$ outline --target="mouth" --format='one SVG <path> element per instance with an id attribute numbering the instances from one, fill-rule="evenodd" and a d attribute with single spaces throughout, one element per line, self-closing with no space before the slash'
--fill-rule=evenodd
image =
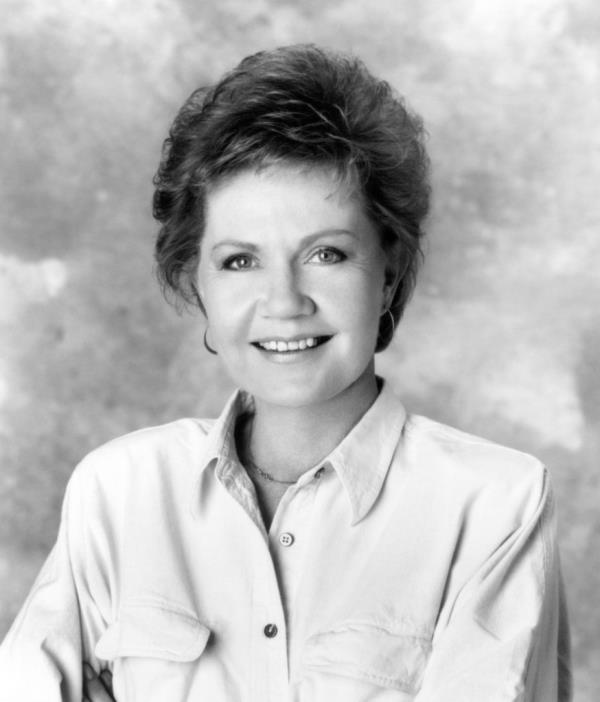
<path id="1" fill-rule="evenodd" d="M 267 339 L 255 342 L 251 342 L 253 346 L 263 351 L 271 353 L 284 354 L 295 353 L 314 349 L 324 344 L 332 338 L 331 336 L 309 336 L 291 340 L 275 339 Z"/>

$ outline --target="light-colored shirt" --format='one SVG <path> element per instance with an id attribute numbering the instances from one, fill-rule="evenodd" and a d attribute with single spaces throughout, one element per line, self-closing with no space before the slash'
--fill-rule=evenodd
<path id="1" fill-rule="evenodd" d="M 301 476 L 284 494 L 267 533 L 252 483 L 238 460 L 234 440 L 235 418 L 248 409 L 249 397 L 236 392 L 218 420 L 185 419 L 126 435 L 95 450 L 76 468 L 67 490 L 57 542 L 0 651 L 0 700 L 14 702 L 81 702 L 81 659 L 113 670 L 114 693 L 118 702 L 318 702 L 502 702 L 507 701 L 548 702 L 569 697 L 558 692 L 564 622 L 551 490 L 547 472 L 536 459 L 418 416 L 409 416 L 386 384 L 376 401 L 327 459 Z"/>

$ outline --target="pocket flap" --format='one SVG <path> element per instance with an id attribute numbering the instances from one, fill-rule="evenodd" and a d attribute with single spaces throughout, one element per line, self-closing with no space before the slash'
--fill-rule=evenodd
<path id="1" fill-rule="evenodd" d="M 409 692 L 417 691 L 420 687 L 431 647 L 429 639 L 417 636 L 396 634 L 375 626 L 359 625 L 338 630 L 319 633 L 311 637 L 307 642 L 304 659 L 304 665 L 310 668 L 349 677 L 363 679 L 383 687 Z"/>
<path id="2" fill-rule="evenodd" d="M 206 646 L 210 635 L 210 630 L 193 616 L 189 614 L 156 606 L 131 604 L 122 608 L 116 621 L 110 625 L 97 642 L 95 653 L 98 658 L 105 660 L 131 656 L 158 658 L 179 662 L 191 661 L 199 657 Z"/>

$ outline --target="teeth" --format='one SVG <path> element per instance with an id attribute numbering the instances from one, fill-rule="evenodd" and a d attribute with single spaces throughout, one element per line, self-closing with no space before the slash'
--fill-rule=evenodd
<path id="1" fill-rule="evenodd" d="M 275 351 L 279 353 L 289 352 L 301 350 L 305 350 L 307 348 L 312 348 L 318 345 L 317 338 L 313 337 L 309 337 L 309 338 L 287 342 L 283 341 L 277 341 L 273 340 L 259 343 L 259 346 L 264 349 L 270 351 Z"/>

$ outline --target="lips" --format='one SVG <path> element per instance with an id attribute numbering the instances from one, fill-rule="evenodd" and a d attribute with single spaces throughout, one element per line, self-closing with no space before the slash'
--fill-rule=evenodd
<path id="1" fill-rule="evenodd" d="M 332 336 L 306 336 L 292 339 L 283 339 L 279 338 L 267 339 L 262 339 L 251 344 L 263 351 L 274 353 L 291 353 L 313 349 L 327 342 Z"/>

